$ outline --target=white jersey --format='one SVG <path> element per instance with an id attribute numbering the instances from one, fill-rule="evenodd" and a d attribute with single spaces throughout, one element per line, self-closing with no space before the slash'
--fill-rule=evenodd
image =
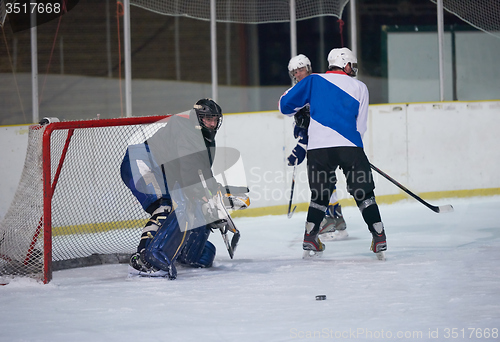
<path id="1" fill-rule="evenodd" d="M 341 71 L 329 71 L 324 74 L 313 74 L 308 76 L 291 88 L 281 96 L 279 103 L 279 109 L 282 114 L 292 116 L 304 106 L 309 105 L 311 118 L 308 131 L 309 135 L 308 150 L 321 148 L 345 146 L 363 147 L 362 138 L 367 128 L 369 95 L 367 87 L 364 83 L 349 76 Z"/>

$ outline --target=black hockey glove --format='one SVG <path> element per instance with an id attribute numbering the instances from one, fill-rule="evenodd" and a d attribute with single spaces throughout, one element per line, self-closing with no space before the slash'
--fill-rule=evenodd
<path id="1" fill-rule="evenodd" d="M 310 112 L 309 107 L 305 107 L 301 109 L 294 115 L 294 117 L 296 126 L 308 129 L 310 122 Z"/>

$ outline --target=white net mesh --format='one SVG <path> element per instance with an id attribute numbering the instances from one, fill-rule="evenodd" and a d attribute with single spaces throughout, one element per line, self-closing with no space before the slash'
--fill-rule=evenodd
<path id="1" fill-rule="evenodd" d="M 225 22 L 251 24 L 278 22 L 286 22 L 290 20 L 290 0 L 216 0 L 216 18 L 218 22 Z M 201 20 L 210 20 L 210 0 L 131 0 L 131 4 L 160 14 L 174 16 L 183 16 Z M 322 16 L 333 16 L 341 18 L 344 7 L 350 0 L 295 0 L 296 8 L 296 20 L 302 20 Z"/>
<path id="2" fill-rule="evenodd" d="M 42 172 L 42 145 L 43 129 L 38 126 L 29 129 L 29 142 L 31 146 L 28 150 L 25 160 L 25 164 L 19 185 L 9 210 L 0 224 L 0 276 L 22 274 L 37 274 L 41 273 L 44 261 L 40 259 L 43 248 L 37 241 L 41 241 L 43 213 L 43 184 L 41 180 Z"/>
<path id="3" fill-rule="evenodd" d="M 97 127 L 85 127 L 75 129 L 71 136 L 68 129 L 53 130 L 50 141 L 52 184 L 56 184 L 51 203 L 52 230 L 52 270 L 65 268 L 112 262 L 125 262 L 135 250 L 139 241 L 142 228 L 148 217 L 136 199 L 121 180 L 120 167 L 126 148 L 129 144 L 143 141 L 157 130 L 162 124 L 128 124 L 121 126 Z M 29 128 L 28 150 L 21 179 L 13 201 L 0 226 L 0 279 L 18 275 L 28 276 L 44 280 L 44 259 L 48 246 L 44 244 L 43 209 L 44 197 L 42 160 L 47 157 L 43 155 L 42 139 L 47 126 L 34 125 Z M 63 160 L 58 180 L 54 180 L 66 144 L 68 144 L 67 154 Z M 88 123 L 96 125 L 96 120 L 77 122 L 84 126 Z M 112 123 L 120 119 L 102 120 Z M 159 120 L 164 117 L 148 118 Z M 144 118 L 133 118 L 140 121 Z"/>
<path id="4" fill-rule="evenodd" d="M 449 12 L 455 15 L 476 28 L 499 38 L 500 38 L 500 0 L 443 0 L 443 7 Z M 435 3 L 436 3 L 436 0 L 430 0 Z"/>

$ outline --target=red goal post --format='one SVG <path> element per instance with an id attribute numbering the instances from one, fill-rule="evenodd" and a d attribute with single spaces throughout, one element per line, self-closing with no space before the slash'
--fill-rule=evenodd
<path id="1" fill-rule="evenodd" d="M 28 145 L 23 172 L 13 201 L 0 225 L 0 284 L 16 276 L 27 276 L 47 283 L 51 281 L 53 271 L 68 268 L 109 263 L 126 262 L 137 246 L 144 223 L 149 217 L 122 181 L 120 174 L 120 165 L 128 145 L 143 142 L 161 127 L 165 125 L 170 115 L 135 117 L 113 119 L 55 122 L 44 125 L 33 125 L 29 127 Z"/>

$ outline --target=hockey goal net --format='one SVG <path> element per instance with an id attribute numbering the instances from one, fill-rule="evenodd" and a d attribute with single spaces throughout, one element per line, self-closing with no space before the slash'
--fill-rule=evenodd
<path id="1" fill-rule="evenodd" d="M 19 185 L 11 205 L 0 225 L 0 283 L 8 283 L 14 276 L 25 276 L 35 278 L 47 283 L 51 280 L 53 271 L 68 268 L 108 263 L 126 262 L 137 246 L 143 226 L 148 217 L 138 202 L 121 180 L 120 165 L 128 145 L 142 142 L 164 125 L 168 116 L 152 116 L 114 119 L 58 122 L 30 126 L 26 159 Z"/>

